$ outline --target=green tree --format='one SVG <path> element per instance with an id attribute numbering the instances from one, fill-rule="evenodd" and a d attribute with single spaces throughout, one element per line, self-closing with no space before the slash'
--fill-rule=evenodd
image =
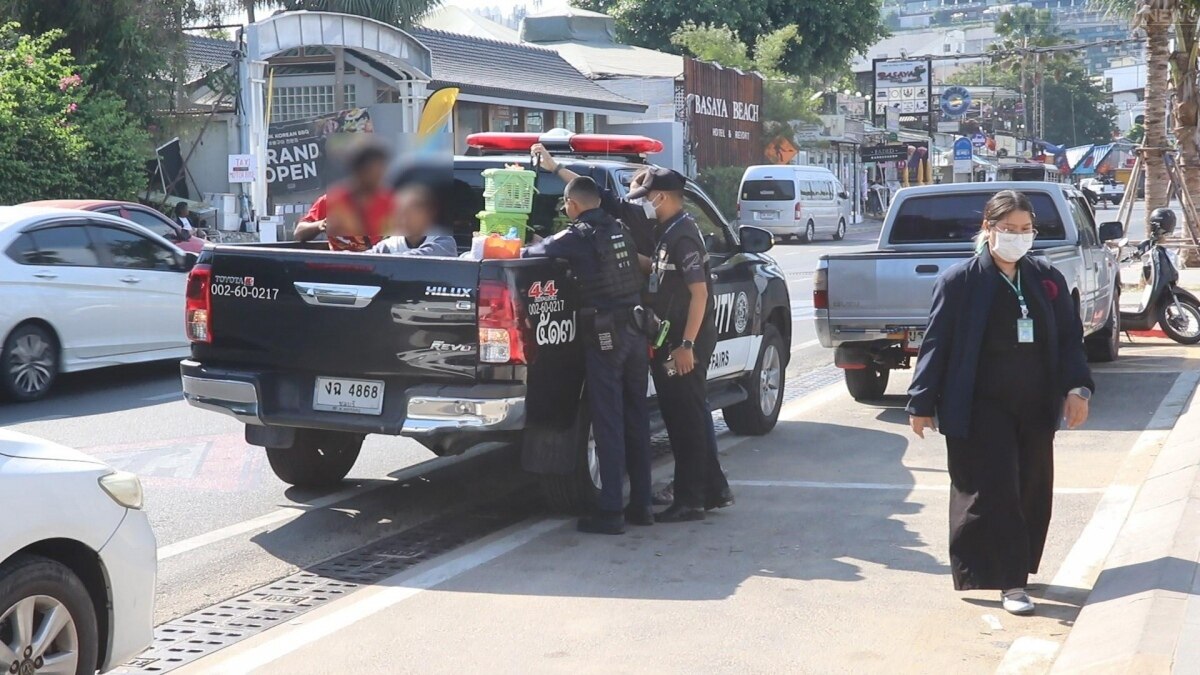
<path id="1" fill-rule="evenodd" d="M 149 154 L 149 140 L 141 126 L 127 113 L 124 102 L 111 92 L 98 91 L 88 86 L 89 69 L 78 65 L 68 50 L 54 48 L 63 38 L 61 31 L 32 36 L 20 33 L 17 23 L 0 26 L 0 203 L 17 203 L 36 199 L 97 197 L 130 198 L 144 185 L 143 162 Z"/>
<path id="2" fill-rule="evenodd" d="M 748 44 L 760 35 L 791 25 L 797 25 L 799 40 L 790 45 L 780 64 L 780 70 L 791 75 L 824 77 L 840 72 L 855 52 L 864 52 L 887 32 L 881 21 L 880 0 L 742 0 L 735 3 L 728 0 L 571 0 L 579 8 L 608 13 L 616 20 L 620 39 L 626 43 L 653 49 L 683 53 L 683 47 L 671 42 L 671 36 L 687 24 L 718 26 L 726 26 L 743 42 Z"/>

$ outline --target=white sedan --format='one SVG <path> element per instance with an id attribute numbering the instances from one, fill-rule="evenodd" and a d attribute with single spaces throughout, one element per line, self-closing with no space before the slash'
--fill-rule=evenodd
<path id="1" fill-rule="evenodd" d="M 188 354 L 182 319 L 187 272 L 196 259 L 140 225 L 117 217 L 99 213 L 41 207 L 0 207 L 0 395 L 19 401 L 32 401 L 48 393 L 58 373 L 147 361 L 182 358 Z"/>
<path id="2" fill-rule="evenodd" d="M 153 633 L 153 610 L 156 570 L 156 543 L 142 506 L 142 489 L 137 477 L 111 468 L 78 451 L 15 432 L 0 430 L 0 553 L 0 673 L 54 673 L 66 675 L 112 669 L 136 655 L 150 643 Z"/>

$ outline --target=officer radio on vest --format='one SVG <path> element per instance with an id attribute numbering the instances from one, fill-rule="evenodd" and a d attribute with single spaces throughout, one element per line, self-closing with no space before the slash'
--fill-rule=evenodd
<path id="1" fill-rule="evenodd" d="M 640 305 L 643 280 L 634 243 L 623 224 L 600 208 L 600 189 L 590 177 L 574 177 L 566 186 L 563 206 L 572 226 L 523 250 L 522 257 L 555 257 L 567 260 L 577 280 L 583 308 L 579 313 L 581 333 L 584 337 L 586 369 L 586 394 L 590 408 L 601 481 L 601 492 L 596 512 L 579 520 L 578 530 L 589 533 L 622 534 L 625 524 L 652 525 L 650 470 L 651 466 L 649 418 L 647 404 L 649 347 L 646 335 L 646 316 Z M 623 474 L 628 469 L 631 491 L 629 507 L 623 510 Z"/>

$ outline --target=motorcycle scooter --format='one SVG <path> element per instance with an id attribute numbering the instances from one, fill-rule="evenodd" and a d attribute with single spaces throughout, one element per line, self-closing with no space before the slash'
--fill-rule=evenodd
<path id="1" fill-rule="evenodd" d="M 1121 263 L 1128 263 L 1140 258 L 1143 264 L 1142 271 L 1145 287 L 1137 311 L 1120 311 L 1121 329 L 1125 331 L 1136 330 L 1143 331 L 1153 329 L 1157 323 L 1166 335 L 1176 342 L 1189 345 L 1200 343 L 1200 299 L 1178 285 L 1179 273 L 1159 238 L 1142 241 L 1128 256 L 1121 258 Z"/>

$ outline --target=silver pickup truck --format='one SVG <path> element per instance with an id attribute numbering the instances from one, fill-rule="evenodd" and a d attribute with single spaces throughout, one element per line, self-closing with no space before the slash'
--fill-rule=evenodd
<path id="1" fill-rule="evenodd" d="M 954 264 L 974 254 L 974 237 L 980 230 L 984 205 L 998 190 L 1011 189 L 1025 193 L 1034 205 L 1037 234 L 1033 254 L 1045 256 L 1063 273 L 1081 314 L 1089 360 L 1110 361 L 1117 357 L 1119 346 L 1119 278 L 1115 254 L 1105 243 L 1122 237 L 1121 223 L 1096 224 L 1093 211 L 1083 193 L 1069 185 L 1044 182 L 991 182 L 916 187 L 899 190 L 888 210 L 876 251 L 821 256 L 814 281 L 815 330 L 823 347 L 836 349 L 835 364 L 844 370 L 848 389 L 856 400 L 880 399 L 886 390 L 890 370 L 910 368 L 923 339 L 936 278 Z"/>

